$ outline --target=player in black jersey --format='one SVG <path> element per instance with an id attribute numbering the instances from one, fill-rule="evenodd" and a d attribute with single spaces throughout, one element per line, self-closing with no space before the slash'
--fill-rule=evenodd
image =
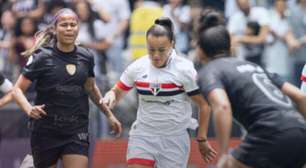
<path id="1" fill-rule="evenodd" d="M 88 96 L 107 117 L 114 131 L 119 134 L 121 133 L 121 124 L 112 113 L 104 104 L 99 102 L 102 98 L 101 94 L 96 85 L 93 71 L 94 63 L 94 59 L 92 53 L 87 49 L 75 45 L 75 40 L 78 34 L 79 28 L 79 22 L 76 14 L 71 9 L 62 9 L 55 15 L 54 20 L 50 26 L 36 36 L 36 42 L 33 48 L 22 54 L 30 56 L 27 64 L 24 68 L 13 90 L 14 97 L 20 106 L 32 120 L 30 126 L 32 130 L 31 139 L 31 147 L 35 168 L 56 167 L 57 160 L 61 159 L 64 168 L 88 168 L 88 148 L 89 144 L 88 137 L 88 117 L 89 107 Z M 33 81 L 36 81 L 36 89 L 37 95 L 34 106 L 30 104 L 24 95 L 24 93 Z"/>
<path id="2" fill-rule="evenodd" d="M 238 60 L 230 55 L 230 36 L 224 25 L 220 23 L 217 12 L 206 13 L 202 19 L 197 50 L 198 55 L 202 62 L 206 63 L 199 73 L 199 84 L 202 91 L 211 106 L 214 116 L 214 122 L 217 141 L 219 145 L 219 152 L 220 157 L 217 166 L 220 168 L 245 168 L 249 167 L 258 168 L 301 168 L 306 162 L 306 95 L 294 86 L 281 80 L 278 75 L 269 73 L 259 66 L 250 62 Z M 231 132 L 232 122 L 232 118 L 236 119 L 248 132 L 239 147 L 232 152 L 231 155 L 227 155 L 228 145 Z"/>

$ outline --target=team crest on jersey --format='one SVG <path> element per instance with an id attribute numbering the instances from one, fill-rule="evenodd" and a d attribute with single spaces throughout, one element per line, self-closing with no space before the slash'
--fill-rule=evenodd
<path id="1" fill-rule="evenodd" d="M 153 95 L 156 96 L 159 92 L 161 87 L 159 83 L 150 83 L 150 89 Z"/>
<path id="2" fill-rule="evenodd" d="M 76 71 L 76 65 L 72 64 L 67 64 L 66 67 L 67 72 L 71 75 L 74 75 Z"/>

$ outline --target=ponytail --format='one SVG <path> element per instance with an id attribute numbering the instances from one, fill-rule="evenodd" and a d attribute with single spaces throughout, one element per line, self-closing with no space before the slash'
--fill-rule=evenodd
<path id="1" fill-rule="evenodd" d="M 146 34 L 146 37 L 150 36 L 148 35 L 159 36 L 167 36 L 168 38 L 171 42 L 175 42 L 174 34 L 173 29 L 173 24 L 170 18 L 164 17 L 160 17 L 154 21 L 154 25 L 151 26 L 148 30 Z"/>
<path id="2" fill-rule="evenodd" d="M 34 45 L 29 49 L 21 53 L 22 56 L 27 57 L 31 56 L 37 49 L 50 43 L 55 41 L 55 36 L 53 31 L 53 27 L 52 26 L 48 26 L 48 27 L 41 31 L 36 32 L 34 36 L 34 41 L 35 39 Z"/>
<path id="3" fill-rule="evenodd" d="M 224 17 L 221 13 L 216 10 L 212 9 L 206 9 L 202 11 L 199 21 L 199 25 L 198 32 L 201 32 L 212 27 L 214 27 L 220 25 L 226 26 L 225 25 L 225 21 Z"/>
<path id="4" fill-rule="evenodd" d="M 216 57 L 220 54 L 227 54 L 227 56 L 230 52 L 231 42 L 229 33 L 226 28 L 225 25 L 224 18 L 222 14 L 214 10 L 209 9 L 204 11 L 201 16 L 199 25 L 200 25 L 199 29 L 198 30 L 199 35 L 198 40 L 198 46 L 204 51 L 207 56 L 208 57 L 212 58 Z"/>

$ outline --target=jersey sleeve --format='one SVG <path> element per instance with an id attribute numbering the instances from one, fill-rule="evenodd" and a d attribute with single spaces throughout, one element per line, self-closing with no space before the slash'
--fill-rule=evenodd
<path id="1" fill-rule="evenodd" d="M 123 73 L 122 74 L 119 81 L 118 81 L 116 85 L 121 89 L 127 91 L 128 91 L 133 88 L 133 87 L 135 80 L 136 67 L 135 62 L 133 63 L 127 67 Z"/>
<path id="2" fill-rule="evenodd" d="M 304 67 L 302 71 L 301 78 L 302 83 L 301 84 L 301 90 L 304 92 L 306 92 L 306 65 L 304 65 Z"/>
<path id="3" fill-rule="evenodd" d="M 4 75 L 1 73 L 0 74 L 0 85 L 2 85 L 4 83 L 5 79 Z"/>
<path id="4" fill-rule="evenodd" d="M 197 72 L 192 64 L 191 65 L 189 69 L 185 69 L 182 74 L 183 76 L 183 87 L 185 91 L 188 94 L 186 95 L 192 96 L 200 93 L 199 90 L 199 88 L 197 82 Z"/>
<path id="5" fill-rule="evenodd" d="M 29 57 L 27 62 L 25 66 L 22 71 L 22 74 L 28 79 L 32 81 L 36 80 L 46 69 L 46 67 L 44 65 L 43 57 L 42 52 L 38 53 L 35 53 Z"/>
<path id="6" fill-rule="evenodd" d="M 94 68 L 94 64 L 95 66 L 94 61 L 94 53 L 93 55 L 92 51 L 89 50 L 89 55 L 90 53 L 89 58 L 89 65 L 88 76 L 91 77 L 95 77 Z"/>
<path id="7" fill-rule="evenodd" d="M 218 88 L 224 88 L 224 85 L 222 81 L 222 77 L 221 72 L 219 72 L 212 68 L 212 66 L 208 67 L 205 67 L 201 70 L 199 74 L 198 81 L 200 88 L 200 90 L 205 97 L 207 98 L 210 91 L 211 91 Z"/>
<path id="8" fill-rule="evenodd" d="M 282 87 L 285 82 L 281 77 L 281 76 L 276 73 L 272 73 L 267 71 L 266 69 L 265 72 L 266 72 L 268 77 L 272 82 L 275 86 L 276 85 L 280 90 Z"/>

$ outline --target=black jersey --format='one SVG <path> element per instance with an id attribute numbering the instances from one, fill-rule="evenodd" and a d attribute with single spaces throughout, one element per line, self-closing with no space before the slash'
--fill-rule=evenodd
<path id="1" fill-rule="evenodd" d="M 0 74 L 0 85 L 2 85 L 4 83 L 5 79 L 4 75 L 1 73 Z"/>
<path id="2" fill-rule="evenodd" d="M 289 97 L 283 94 L 277 86 L 281 87 L 283 83 L 276 81 L 272 76 L 257 65 L 246 61 L 241 61 L 235 58 L 220 58 L 210 62 L 201 69 L 199 73 L 199 84 L 204 96 L 208 96 L 209 92 L 216 88 L 223 88 L 227 92 L 232 108 L 234 118 L 249 131 L 258 128 L 271 128 L 273 130 L 281 130 L 293 127 L 305 127 L 305 122 L 302 116 L 298 113 Z"/>
<path id="3" fill-rule="evenodd" d="M 27 64 L 24 68 L 22 74 L 31 81 L 36 81 L 36 86 L 37 96 L 34 103 L 37 105 L 45 104 L 45 111 L 47 112 L 47 116 L 37 121 L 37 123 L 42 123 L 43 127 L 47 125 L 51 129 L 63 129 L 63 131 L 69 131 L 77 129 L 77 127 L 87 128 L 89 107 L 88 96 L 85 90 L 84 85 L 88 77 L 94 77 L 93 66 L 94 68 L 94 59 L 92 54 L 87 49 L 77 46 L 74 51 L 67 53 L 62 52 L 55 47 L 44 47 L 35 52 L 29 59 Z M 41 130 L 45 129 L 39 128 Z"/>

